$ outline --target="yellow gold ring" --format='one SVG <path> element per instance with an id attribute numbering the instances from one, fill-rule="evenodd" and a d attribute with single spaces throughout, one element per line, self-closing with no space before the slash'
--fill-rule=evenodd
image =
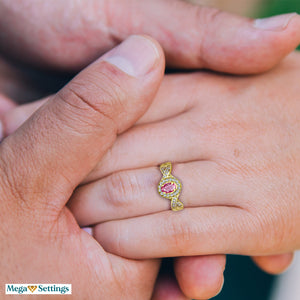
<path id="1" fill-rule="evenodd" d="M 171 209 L 174 211 L 179 211 L 183 209 L 184 207 L 183 203 L 179 200 L 179 196 L 182 188 L 182 185 L 180 181 L 171 174 L 172 168 L 172 164 L 171 162 L 167 162 L 160 165 L 160 170 L 163 176 L 158 185 L 158 191 L 160 195 L 164 198 L 171 200 Z"/>

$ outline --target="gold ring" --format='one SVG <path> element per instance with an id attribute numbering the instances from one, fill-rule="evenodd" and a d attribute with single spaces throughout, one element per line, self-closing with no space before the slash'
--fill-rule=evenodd
<path id="1" fill-rule="evenodd" d="M 160 170 L 163 176 L 158 185 L 158 191 L 161 196 L 167 199 L 171 200 L 171 209 L 174 211 L 179 211 L 183 209 L 184 207 L 183 203 L 178 199 L 182 188 L 182 185 L 180 181 L 171 174 L 172 168 L 172 164 L 171 162 L 167 162 L 160 165 Z"/>

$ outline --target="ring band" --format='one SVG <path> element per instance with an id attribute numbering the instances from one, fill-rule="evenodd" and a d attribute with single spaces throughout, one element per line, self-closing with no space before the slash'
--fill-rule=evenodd
<path id="1" fill-rule="evenodd" d="M 182 185 L 180 181 L 171 174 L 172 168 L 172 164 L 171 162 L 167 162 L 160 165 L 160 170 L 163 176 L 158 185 L 158 191 L 160 195 L 164 198 L 171 200 L 171 209 L 174 211 L 179 211 L 183 209 L 184 207 L 183 203 L 178 199 L 182 188 Z"/>

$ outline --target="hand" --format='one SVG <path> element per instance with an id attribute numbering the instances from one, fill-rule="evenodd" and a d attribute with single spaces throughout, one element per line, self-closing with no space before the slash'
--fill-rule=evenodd
<path id="1" fill-rule="evenodd" d="M 191 291 L 194 291 L 193 299 L 197 295 L 213 295 L 219 289 L 222 282 L 222 273 L 224 265 L 224 257 L 216 258 L 212 256 L 205 257 L 179 258 L 175 264 L 175 272 L 179 281 L 181 288 L 186 294 L 190 295 Z M 198 82 L 207 76 L 211 79 L 211 75 L 190 75 L 186 76 L 168 76 L 155 102 L 147 113 L 139 123 L 146 124 L 161 119 L 175 115 L 190 102 L 190 98 L 186 96 L 200 84 Z M 101 166 L 101 173 L 91 174 L 93 180 L 119 170 L 118 165 L 121 169 L 132 168 L 128 164 L 129 161 L 133 167 L 138 167 L 150 164 L 147 160 L 143 161 L 145 157 L 151 160 L 151 154 L 144 155 L 144 150 L 130 140 L 134 137 L 132 141 L 137 141 L 142 134 L 142 129 L 139 127 L 133 130 L 131 134 L 128 133 L 128 138 L 120 137 L 117 144 L 117 148 L 113 148 L 110 152 L 109 158 L 105 159 Z M 75 193 L 73 200 L 75 204 L 71 204 L 82 225 L 102 221 L 106 221 L 110 219 L 128 217 L 123 213 L 133 212 L 139 214 L 134 210 L 136 208 L 132 202 L 126 203 L 126 196 L 124 201 L 126 205 L 133 206 L 132 210 L 122 208 L 117 209 L 120 203 L 114 201 L 118 200 L 115 195 L 111 190 L 112 203 L 107 199 L 106 204 L 113 204 L 106 207 L 101 205 L 101 211 L 91 207 L 95 214 L 90 215 L 88 202 L 82 202 L 98 199 L 97 197 L 92 198 L 90 186 L 86 185 L 90 188 L 81 188 Z M 254 257 L 254 260 L 265 270 L 272 273 L 282 272 L 292 260 L 292 254 L 264 257 Z M 5 128 L 15 128 L 16 124 L 14 121 L 20 120 L 20 116 L 28 117 L 39 103 L 35 103 L 24 106 L 21 106 L 7 114 L 4 119 Z M 263 82 L 267 81 L 271 81 L 278 76 L 280 81 L 282 76 L 288 77 L 285 73 L 291 74 L 286 62 L 281 67 L 269 74 L 257 78 L 253 77 L 241 79 L 235 79 L 239 84 L 236 90 L 239 90 L 239 85 L 243 85 L 246 80 L 246 86 L 256 83 L 258 79 Z M 118 182 L 117 178 L 121 177 L 120 184 L 131 186 L 134 173 L 128 176 L 128 182 L 123 183 L 127 177 L 127 172 L 111 176 L 104 180 L 100 181 L 100 188 L 106 187 L 111 188 L 110 181 Z M 208 266 L 214 275 L 210 278 L 205 276 L 205 272 L 199 274 L 199 266 Z M 160 159 L 159 155 L 166 155 L 158 148 L 156 153 L 157 161 L 167 160 L 167 157 Z M 220 85 L 224 88 L 230 79 L 230 86 L 234 86 L 233 79 L 227 77 L 224 83 Z M 151 184 L 156 184 L 159 179 L 160 174 L 156 171 L 158 174 L 151 179 Z M 200 105 L 205 101 L 194 96 L 196 105 Z M 129 145 L 135 145 L 132 150 L 127 150 L 126 145 L 129 137 L 130 142 Z M 124 156 L 123 151 L 126 155 L 140 153 L 140 155 L 134 158 Z M 171 99 L 173 106 L 169 106 L 167 99 Z M 114 213 L 113 215 L 107 214 L 107 209 Z M 98 184 L 94 183 L 95 189 L 98 192 Z M 260 100 L 259 89 L 256 98 Z M 82 214 L 87 220 L 85 223 L 82 219 Z M 128 199 L 132 197 L 130 194 L 126 194 Z M 156 206 L 152 206 L 147 208 L 152 210 Z M 160 204 L 164 203 L 160 197 L 159 200 Z M 149 180 L 148 176 L 145 176 L 145 181 Z M 166 209 L 169 203 L 165 202 Z M 209 85 L 214 87 L 217 83 Z M 108 215 L 108 219 L 102 218 Z M 136 134 L 136 130 L 141 133 Z M 221 81 L 222 76 L 217 82 Z M 205 91 L 209 94 L 210 90 Z M 205 99 L 206 94 L 202 95 Z M 257 106 L 262 105 L 263 101 Z M 116 162 L 116 158 L 121 158 L 117 161 Z M 181 86 L 186 88 L 182 90 Z M 117 185 L 118 190 L 121 188 Z M 76 203 L 79 198 L 80 202 Z M 269 80 L 264 79 L 265 76 Z"/>
<path id="2" fill-rule="evenodd" d="M 204 73 L 167 76 L 153 104 L 134 128 L 120 136 L 115 144 L 85 181 L 86 184 L 77 189 L 69 205 L 81 226 L 99 223 L 94 229 L 94 233 L 99 242 L 113 252 L 132 257 L 191 255 L 226 252 L 253 255 L 275 254 L 292 251 L 299 246 L 297 217 L 299 212 L 297 198 L 297 156 L 298 96 L 299 92 L 297 82 L 300 63 L 299 53 L 295 53 L 286 59 L 279 67 L 264 75 L 239 78 Z M 159 197 L 156 192 L 156 186 L 160 179 L 160 173 L 157 167 L 149 167 L 166 160 L 171 160 L 180 163 L 174 166 L 174 175 L 182 180 L 184 187 L 181 198 L 186 207 L 183 212 L 175 214 L 169 210 L 169 202 Z M 190 285 L 197 287 L 199 276 L 196 266 L 186 264 L 180 257 L 175 265 L 175 272 L 183 291 L 189 295 Z M 255 261 L 271 272 L 281 271 L 292 259 L 291 253 L 282 256 L 256 257 Z M 167 148 L 162 142 L 172 132 L 177 136 L 169 138 Z M 221 272 L 224 261 L 220 258 L 217 272 Z M 196 274 L 193 282 L 187 274 Z M 290 182 L 285 181 L 285 174 L 289 174 Z M 12 111 L 7 121 L 14 119 Z M 292 152 L 296 161 L 290 160 Z M 273 226 L 277 224 L 275 233 Z"/>
<path id="3" fill-rule="evenodd" d="M 191 45 L 195 46 L 194 52 L 190 53 L 186 52 L 186 47 L 182 47 L 182 43 L 178 43 L 181 45 L 181 51 L 185 50 L 183 58 L 179 59 L 177 63 L 193 67 L 210 67 L 219 70 L 229 71 L 237 73 L 248 72 L 260 72 L 273 66 L 280 57 L 294 47 L 296 39 L 295 38 L 295 30 L 298 26 L 295 17 L 294 17 L 292 22 L 281 32 L 263 31 L 253 30 L 251 22 L 230 16 L 224 13 L 220 13 L 221 17 L 218 16 L 218 21 L 229 25 L 231 26 L 220 26 L 228 30 L 221 32 L 220 36 L 224 37 L 224 33 L 227 33 L 228 38 L 231 42 L 230 45 L 219 40 L 216 44 L 213 39 L 209 39 L 213 34 L 208 36 L 204 43 L 203 38 L 195 39 L 192 37 Z M 276 271 L 278 270 L 282 270 L 282 261 L 284 266 L 285 266 L 287 262 L 291 260 L 291 255 L 275 258 L 275 264 L 274 262 L 274 258 L 260 258 L 259 263 L 263 269 L 266 265 L 268 270 L 275 273 L 274 266 Z M 193 7 L 193 10 L 187 5 L 182 3 L 183 7 L 190 11 L 199 11 L 199 15 L 203 16 L 198 20 L 202 28 L 201 21 L 206 21 L 217 12 L 203 7 L 200 14 L 200 8 Z M 232 32 L 233 23 L 240 21 L 245 31 L 243 34 L 240 25 L 239 32 L 242 34 L 238 35 Z M 216 53 L 206 58 L 206 56 L 212 53 L 211 51 L 206 51 L 203 45 L 207 44 L 216 49 Z M 197 50 L 203 46 L 204 49 L 202 58 L 207 60 L 206 64 L 203 63 L 202 59 L 198 59 L 199 55 Z M 211 18 L 214 22 L 209 23 L 209 29 L 214 33 L 214 29 L 217 24 L 215 19 Z M 178 48 L 171 45 L 170 49 L 166 48 L 168 54 L 172 55 L 172 49 L 180 51 L 180 47 Z M 276 47 L 274 52 L 273 41 L 281 41 L 281 47 Z M 248 44 L 249 38 L 252 33 L 255 38 L 255 43 Z M 268 55 L 268 60 L 265 59 L 264 53 L 270 51 L 272 48 L 272 56 Z M 244 52 L 239 52 L 239 46 L 243 45 L 248 50 Z M 226 53 L 220 51 L 224 46 L 231 50 Z M 206 259 L 211 262 L 211 257 L 207 258 L 196 258 L 200 261 L 205 261 Z M 156 35 L 162 31 L 158 30 L 154 30 L 153 34 Z M 176 11 L 181 13 L 186 10 L 180 10 L 176 8 Z M 191 32 L 188 27 L 191 25 L 188 21 L 187 31 Z M 39 47 L 35 49 L 29 49 L 29 51 L 36 51 Z M 247 60 L 243 54 L 249 54 Z M 175 34 L 174 31 L 171 30 L 171 34 Z M 47 42 L 52 40 L 48 37 Z M 57 40 L 53 37 L 52 42 Z M 269 267 L 270 261 L 273 263 Z M 67 62 L 70 57 L 69 55 L 67 58 Z M 226 61 L 222 58 L 227 57 Z M 251 54 L 253 57 L 249 60 Z M 18 23 L 14 22 L 13 26 Z M 34 42 L 39 41 L 37 38 Z M 45 54 L 41 51 L 42 56 Z M 193 14 L 197 17 L 197 13 Z M 238 53 L 234 53 L 237 49 Z M 60 55 L 56 55 L 55 59 Z M 195 55 L 196 60 L 192 56 Z M 49 64 L 49 60 L 45 63 Z M 201 282 L 203 282 L 203 278 L 201 278 Z M 5 45 L 8 45 L 7 40 Z M 44 42 L 42 45 L 36 45 L 39 46 L 43 46 Z M 230 21 L 228 17 L 232 18 Z M 197 260 L 194 258 L 196 264 Z M 175 62 L 171 62 L 172 65 Z M 24 97 L 24 93 L 21 93 Z M 200 33 L 204 30 L 199 31 Z"/>
<path id="4" fill-rule="evenodd" d="M 150 298 L 159 266 L 158 260 L 146 260 L 138 261 L 125 259 L 105 252 L 101 246 L 89 235 L 79 228 L 73 216 L 65 205 L 76 186 L 88 174 L 114 141 L 116 136 L 128 128 L 142 115 L 149 105 L 157 90 L 163 75 L 164 63 L 162 51 L 156 43 L 145 37 L 134 36 L 127 40 L 119 47 L 107 54 L 84 70 L 63 89 L 53 97 L 20 128 L 12 135 L 3 140 L 0 146 L 0 188 L 1 192 L 0 213 L 2 223 L 0 231 L 1 242 L 1 285 L 10 282 L 64 282 L 73 284 L 73 295 L 78 299 L 88 298 L 97 300 L 101 294 L 101 299 L 145 299 Z"/>
<path id="5" fill-rule="evenodd" d="M 59 1 L 52 1 L 50 6 L 44 1 L 33 1 L 19 2 L 7 0 L 0 0 L 0 30 L 6 33 L 0 37 L 1 52 L 7 55 L 28 64 L 33 62 L 40 67 L 48 67 L 65 70 L 78 70 L 121 41 L 132 34 L 141 33 L 149 34 L 158 40 L 164 48 L 169 66 L 184 68 L 207 68 L 224 72 L 243 74 L 263 72 L 271 68 L 283 57 L 298 45 L 294 35 L 299 36 L 299 18 L 295 15 L 286 15 L 262 22 L 257 22 L 211 8 L 194 5 L 180 0 L 113 0 L 75 1 L 71 0 Z"/>
<path id="6" fill-rule="evenodd" d="M 293 53 L 279 67 L 264 75 L 240 78 L 204 73 L 185 75 L 174 75 L 167 77 L 151 107 L 135 127 L 122 135 L 102 160 L 100 165 L 89 175 L 85 185 L 77 189 L 71 200 L 70 207 L 80 224 L 85 225 L 102 223 L 94 227 L 94 235 L 107 251 L 133 258 L 228 253 L 248 255 L 273 255 L 292 251 L 300 247 L 299 216 L 300 210 L 298 198 L 299 148 L 300 141 L 297 135 L 300 129 L 299 117 L 300 109 L 298 98 L 300 92 L 298 82 L 300 62 L 300 53 Z M 182 180 L 184 187 L 181 198 L 186 208 L 180 213 L 170 212 L 170 203 L 157 195 L 156 186 L 161 177 L 157 164 L 169 160 L 175 162 L 173 175 Z M 102 205 L 98 205 L 100 194 Z M 104 178 L 95 182 L 96 178 Z"/>

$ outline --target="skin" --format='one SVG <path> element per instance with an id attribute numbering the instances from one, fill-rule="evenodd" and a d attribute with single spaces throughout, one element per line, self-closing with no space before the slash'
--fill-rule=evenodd
<path id="1" fill-rule="evenodd" d="M 109 22 L 103 25 L 99 23 L 101 8 L 109 6 L 102 1 L 98 1 L 93 5 L 99 5 L 95 15 L 89 11 L 89 15 L 93 20 L 86 26 L 84 15 L 83 22 L 79 25 L 64 19 L 67 23 L 56 22 L 57 13 L 61 8 L 58 1 L 51 11 L 42 3 L 35 6 L 22 7 L 7 1 L 1 1 L 1 7 L 2 17 L 0 27 L 11 28 L 10 39 L 2 43 L 2 51 L 13 57 L 17 56 L 28 64 L 33 57 L 35 65 L 68 70 L 77 70 L 88 63 L 105 50 L 132 33 L 142 31 L 150 33 L 161 41 L 166 54 L 169 66 L 196 68 L 204 67 L 226 72 L 239 73 L 255 73 L 267 70 L 272 67 L 297 44 L 297 30 L 299 21 L 296 17 L 281 31 L 261 31 L 254 28 L 251 20 L 233 16 L 226 13 L 220 13 L 213 9 L 195 7 L 178 1 L 176 5 L 168 1 L 156 1 L 154 10 L 144 2 L 132 1 L 132 5 L 135 9 L 134 13 L 138 21 L 135 25 L 128 23 L 128 19 L 124 20 L 124 12 L 129 6 L 122 7 L 120 2 L 112 2 L 110 9 L 104 10 L 114 14 L 111 20 L 118 19 L 118 23 Z M 199 285 L 199 278 L 203 278 L 203 274 L 199 277 L 193 265 L 197 265 L 197 261 L 211 263 L 211 270 L 221 270 L 225 264 L 224 258 L 216 269 L 211 257 L 193 257 L 194 264 L 182 264 L 182 270 L 194 274 L 195 282 L 198 287 L 198 294 L 210 288 Z M 164 19 L 172 14 L 181 19 L 188 14 L 192 16 L 180 26 L 187 29 L 188 35 L 180 36 L 176 27 L 176 21 L 165 24 Z M 219 272 L 211 282 L 212 290 L 219 284 L 223 272 Z M 11 123 L 4 120 L 5 130 L 9 133 Z M 81 9 L 79 1 L 73 8 L 74 14 Z M 273 45 L 275 41 L 281 42 L 269 56 L 270 49 L 274 49 Z M 104 33 L 108 31 L 113 31 L 115 35 L 107 37 Z M 272 272 L 278 272 L 279 269 L 274 262 Z M 61 36 L 54 35 L 53 29 L 54 25 Z M 196 25 L 200 28 L 195 31 L 188 30 Z M 25 22 L 28 16 L 36 23 Z M 46 19 L 50 27 L 41 26 Z M 265 258 L 261 258 L 260 264 L 263 268 Z M 154 14 L 158 10 L 166 13 L 159 15 Z M 47 44 L 50 40 L 56 52 Z M 17 41 L 22 47 L 12 47 Z M 248 37 L 256 41 L 250 45 Z M 71 42 L 65 36 L 74 36 Z M 241 45 L 248 51 L 239 51 Z M 37 32 L 34 28 L 41 28 L 42 31 Z M 18 97 L 24 97 L 24 90 Z M 233 28 L 239 28 L 238 32 L 234 32 Z M 191 45 L 190 49 L 185 48 L 187 44 Z M 181 286 L 185 286 L 183 277 Z M 227 39 L 219 39 L 226 35 Z M 46 40 L 40 40 L 41 35 Z M 26 119 L 25 114 L 20 115 Z M 151 24 L 146 21 L 151 19 Z M 22 53 L 17 52 L 22 48 Z M 17 89 L 11 89 L 15 93 Z M 18 36 L 14 35 L 18 31 Z M 19 123 L 21 118 L 17 118 Z M 100 41 L 99 36 L 103 37 Z"/>
<path id="2" fill-rule="evenodd" d="M 164 66 L 164 58 L 160 46 L 150 38 L 142 37 L 134 37 L 125 42 L 127 51 L 134 54 L 137 44 L 144 44 L 143 49 L 151 49 L 151 63 L 147 66 L 148 71 L 132 77 L 107 61 L 107 57 L 98 60 L 80 73 L 64 88 L 55 95 L 19 129 L 15 133 L 3 140 L 0 146 L 0 189 L 1 193 L 0 212 L 2 223 L 0 231 L 0 249 L 1 253 L 0 264 L 1 271 L 0 280 L 2 286 L 9 282 L 65 282 L 73 284 L 73 294 L 76 299 L 98 299 L 100 294 L 102 299 L 150 299 L 159 267 L 159 260 L 129 260 L 106 252 L 96 240 L 79 227 L 74 217 L 65 205 L 75 188 L 94 167 L 114 141 L 116 136 L 131 126 L 145 111 L 150 104 L 157 90 L 163 76 Z M 51 139 L 51 151 L 48 149 Z"/>
<path id="3" fill-rule="evenodd" d="M 270 273 L 282 272 L 292 260 L 292 254 L 278 255 L 299 248 L 298 223 L 299 207 L 297 197 L 297 161 L 290 161 L 290 155 L 297 157 L 298 106 L 298 90 L 297 81 L 300 63 L 300 55 L 294 52 L 275 69 L 263 75 L 238 78 L 203 72 L 181 75 L 166 75 L 162 85 L 150 108 L 134 127 L 118 137 L 113 147 L 105 154 L 100 163 L 86 178 L 83 185 L 76 189 L 68 205 L 81 227 L 96 224 L 92 234 L 109 252 L 132 258 L 139 258 L 224 253 L 233 253 L 254 256 L 254 261 Z M 176 258 L 174 270 L 183 294 L 177 297 L 209 298 L 216 294 L 222 285 L 225 262 L 224 256 L 200 256 L 188 258 Z M 170 159 L 175 162 L 173 174 L 182 180 L 184 187 L 181 198 L 186 207 L 184 211 L 175 214 L 169 209 L 170 201 L 160 198 L 154 188 L 162 176 L 154 162 L 169 159 L 171 152 L 174 156 Z M 169 138 L 169 133 L 175 129 L 177 134 L 174 144 L 170 138 L 167 149 L 160 141 Z M 154 295 L 160 296 L 164 289 L 158 285 Z M 176 286 L 175 280 L 167 280 L 166 286 Z M 290 183 L 286 185 L 285 174 L 295 174 L 289 177 Z M 192 132 L 189 125 L 192 120 L 194 126 Z M 268 190 L 273 185 L 276 190 Z M 206 270 L 202 274 L 200 266 Z M 170 114 L 169 106 L 174 109 Z M 274 221 L 277 225 L 274 232 Z"/>
<path id="4" fill-rule="evenodd" d="M 295 250 L 300 248 L 298 187 L 299 169 L 299 140 L 296 133 L 300 131 L 299 112 L 300 108 L 298 99 L 300 91 L 297 81 L 300 64 L 300 53 L 293 53 L 275 69 L 263 75 L 238 78 L 207 73 L 195 73 L 188 75 L 173 75 L 166 78 L 154 103 L 137 125 L 120 137 L 101 162 L 101 168 L 95 168 L 88 178 L 92 182 L 79 188 L 72 197 L 69 205 L 80 225 L 101 223 L 94 227 L 94 236 L 110 252 L 132 258 L 165 257 L 171 256 L 228 253 L 247 255 L 274 255 Z M 173 175 L 182 180 L 185 186 L 181 196 L 186 208 L 182 212 L 174 214 L 169 208 L 170 203 L 159 196 L 153 186 L 159 182 L 161 175 L 154 163 L 168 160 L 175 162 Z M 102 195 L 100 204 L 98 195 Z M 171 105 L 174 111 L 169 111 Z"/>
<path id="5" fill-rule="evenodd" d="M 6 56 L 22 62 L 40 67 L 46 67 L 58 70 L 77 71 L 92 61 L 130 35 L 141 33 L 147 34 L 158 40 L 164 49 L 168 66 L 180 68 L 207 68 L 223 72 L 240 74 L 259 73 L 271 68 L 288 53 L 294 49 L 298 44 L 295 34 L 299 34 L 299 18 L 280 30 L 262 30 L 254 27 L 252 20 L 220 11 L 214 8 L 194 5 L 187 2 L 176 0 L 127 0 L 94 0 L 86 2 L 78 0 L 52 1 L 51 4 L 41 0 L 18 1 L 0 0 L 0 30 L 7 34 L 0 36 L 0 50 Z M 274 54 L 269 55 L 271 48 Z"/>

